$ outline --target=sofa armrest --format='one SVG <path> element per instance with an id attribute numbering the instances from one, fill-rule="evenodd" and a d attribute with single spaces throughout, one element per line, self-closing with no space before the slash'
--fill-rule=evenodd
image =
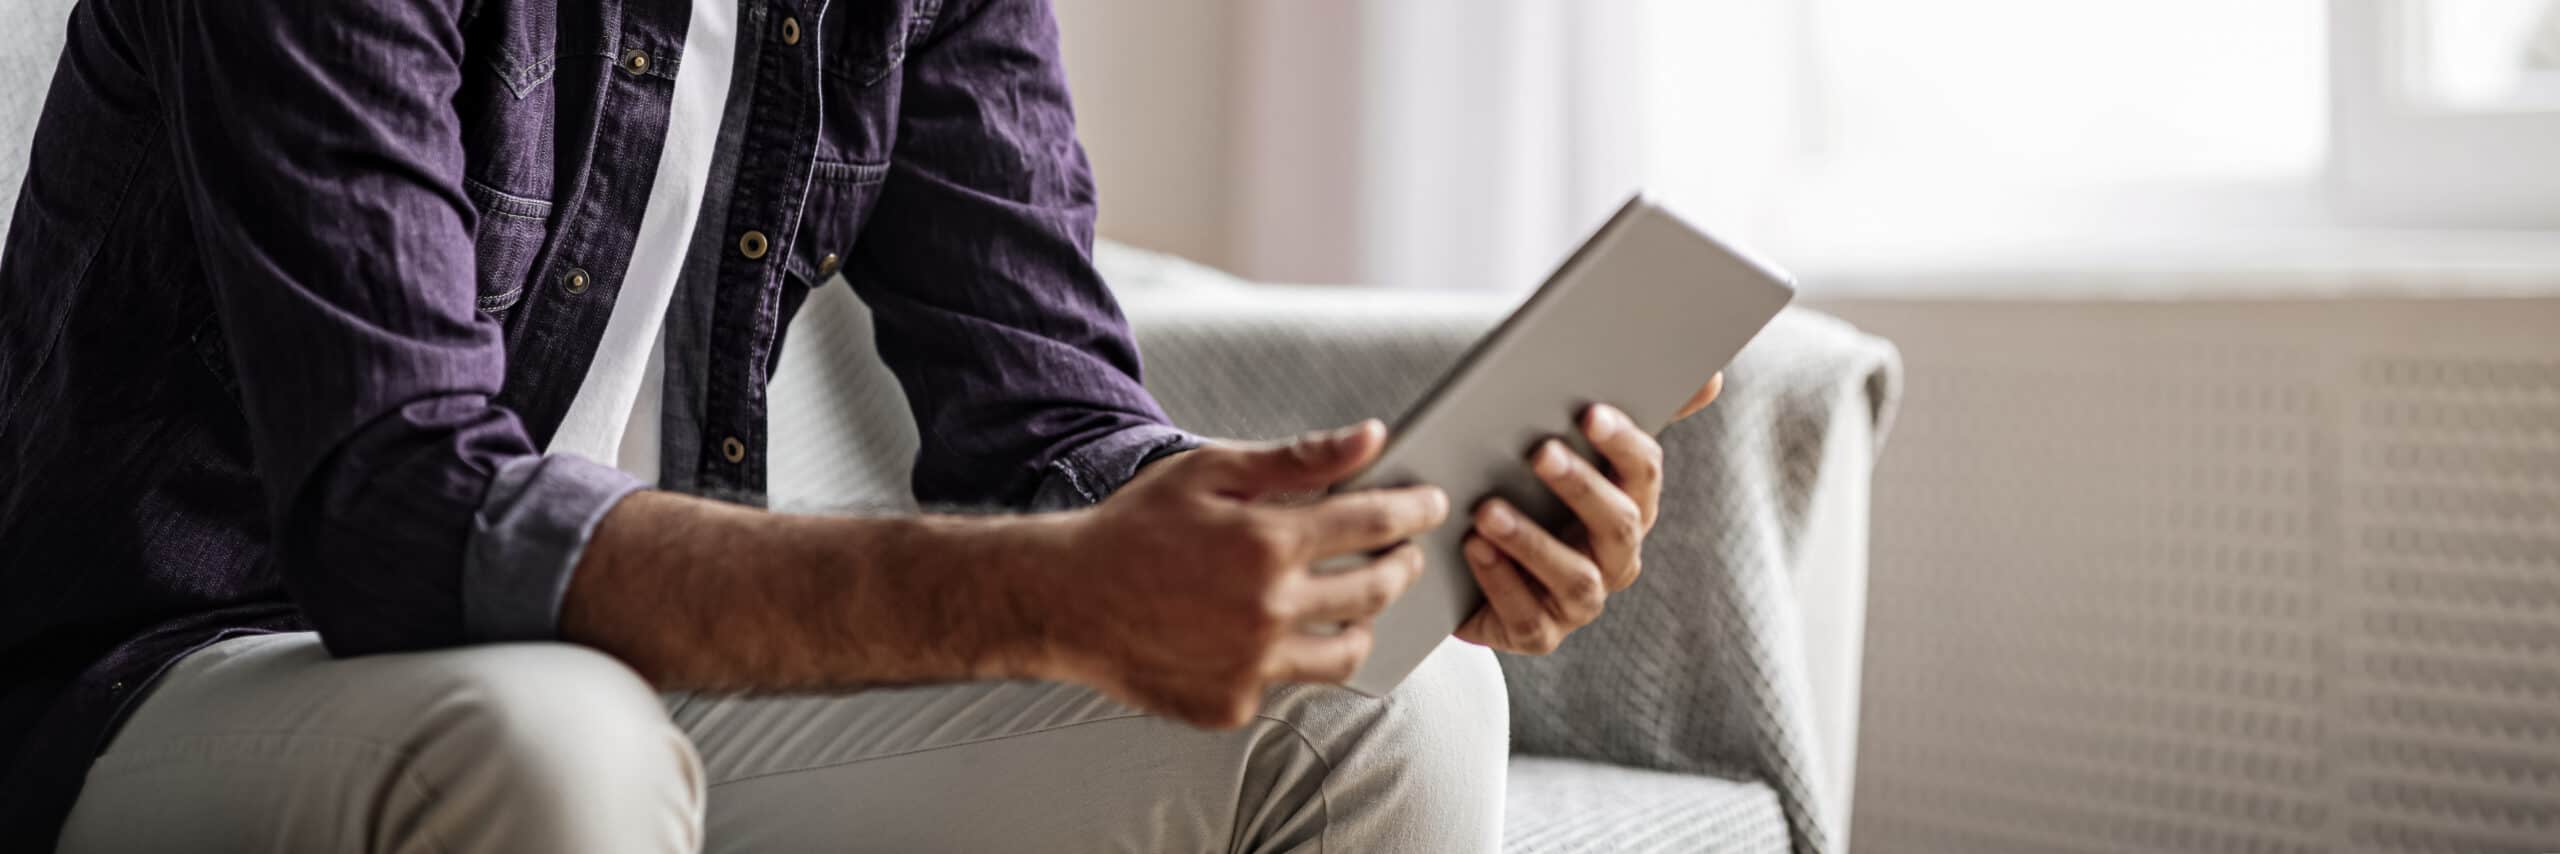
<path id="1" fill-rule="evenodd" d="M 1670 469 L 1663 510 L 1638 586 L 1613 600 L 1609 615 L 1545 658 L 1502 657 L 1511 688 L 1516 750 L 1763 781 L 1779 791 L 1802 852 L 1842 848 L 1855 744 L 1857 684 L 1864 612 L 1866 477 L 1898 388 L 1898 359 L 1890 345 L 1815 313 L 1790 310 L 1735 360 L 1723 401 L 1663 434 Z M 1368 417 L 1395 418 L 1507 311 L 1512 301 L 1500 296 L 1248 285 L 1123 293 L 1147 361 L 1149 386 L 1180 425 L 1207 434 L 1267 438 Z"/>
<path id="2" fill-rule="evenodd" d="M 1428 294 L 1343 288 L 1258 285 L 1123 293 L 1120 300 L 1138 336 L 1148 388 L 1179 425 L 1204 435 L 1273 439 L 1309 429 L 1337 427 L 1369 416 L 1393 421 L 1509 308 L 1509 301 L 1483 295 Z"/>

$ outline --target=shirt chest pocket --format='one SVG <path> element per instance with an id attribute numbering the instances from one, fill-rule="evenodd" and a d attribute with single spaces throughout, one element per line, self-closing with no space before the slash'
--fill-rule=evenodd
<path id="1" fill-rule="evenodd" d="M 523 298 L 531 268 L 547 237 L 552 204 L 547 201 L 517 196 L 500 191 L 475 180 L 468 180 L 465 187 L 479 218 L 474 233 L 478 309 L 501 319 Z"/>
<path id="2" fill-rule="evenodd" d="M 828 74 L 859 86 L 871 86 L 884 80 L 903 63 L 908 48 L 926 38 L 940 12 L 941 0 L 831 0 L 827 7 L 822 43 Z"/>
<path id="3" fill-rule="evenodd" d="M 874 164 L 887 162 L 893 145 L 900 88 L 898 74 L 911 47 L 929 36 L 941 0 L 831 0 L 821 34 L 823 129 L 816 153 L 820 163 Z"/>
<path id="4" fill-rule="evenodd" d="M 940 0 L 830 0 L 821 30 L 823 115 L 809 194 L 795 251 L 786 268 L 800 284 L 819 285 L 839 271 L 890 170 L 902 86 L 899 74 L 911 46 L 926 38 L 939 11 Z"/>
<path id="5" fill-rule="evenodd" d="M 786 272 L 805 286 L 817 286 L 839 272 L 852 251 L 852 245 L 878 196 L 889 168 L 887 163 L 864 164 L 820 161 L 816 164 L 793 255 L 786 264 Z"/>
<path id="6" fill-rule="evenodd" d="M 479 309 L 502 318 L 525 294 L 531 269 L 548 237 L 555 187 L 555 155 L 561 120 L 557 81 L 563 71 L 591 71 L 600 25 L 570 19 L 556 0 L 473 0 L 462 23 L 465 40 L 464 70 L 454 103 L 461 120 L 467 194 L 478 218 L 474 234 Z"/>

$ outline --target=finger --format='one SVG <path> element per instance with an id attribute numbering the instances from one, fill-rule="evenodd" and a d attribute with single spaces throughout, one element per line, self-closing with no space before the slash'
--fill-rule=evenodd
<path id="1" fill-rule="evenodd" d="M 1485 597 L 1485 606 L 1458 631 L 1459 638 L 1505 651 L 1539 654 L 1552 650 L 1562 634 L 1540 593 L 1524 570 L 1481 536 L 1469 536 L 1462 551 L 1472 573 Z"/>
<path id="2" fill-rule="evenodd" d="M 1588 535 L 1592 557 L 1612 593 L 1631 581 L 1644 531 L 1641 509 L 1636 498 L 1632 498 L 1588 461 L 1566 449 L 1562 442 L 1548 439 L 1532 454 L 1532 468 L 1542 481 L 1576 514 Z"/>
<path id="3" fill-rule="evenodd" d="M 1366 620 L 1381 612 L 1420 577 L 1425 563 L 1419 546 L 1408 542 L 1356 569 L 1325 575 L 1301 575 L 1289 595 L 1293 603 L 1294 618 L 1296 622 L 1346 623 Z"/>
<path id="4" fill-rule="evenodd" d="M 1570 627 L 1578 627 L 1596 618 L 1605 603 L 1606 591 L 1603 578 L 1591 560 L 1530 520 L 1503 499 L 1489 499 L 1476 514 L 1476 530 L 1529 573 L 1547 593 L 1547 609 Z"/>
<path id="5" fill-rule="evenodd" d="M 1274 649 L 1269 677 L 1271 681 L 1338 683 L 1348 680 L 1366 659 L 1374 640 L 1374 630 L 1370 624 L 1363 622 L 1343 627 L 1341 631 L 1328 635 L 1296 634 L 1283 639 Z"/>
<path id="6" fill-rule="evenodd" d="M 1278 511 L 1298 516 L 1308 528 L 1306 540 L 1313 556 L 1320 557 L 1382 549 L 1409 539 L 1440 525 L 1449 515 L 1449 503 L 1445 493 L 1434 487 L 1420 486 L 1360 491 L 1332 496 L 1311 505 Z"/>
<path id="7" fill-rule="evenodd" d="M 1583 419 L 1585 436 L 1609 466 L 1621 491 L 1633 501 L 1638 510 L 1639 534 L 1650 529 L 1656 520 L 1663 479 L 1663 452 L 1657 440 L 1635 426 L 1623 411 L 1604 404 L 1592 406 Z"/>
<path id="8" fill-rule="evenodd" d="M 1332 485 L 1369 464 L 1384 447 L 1385 429 L 1381 422 L 1371 419 L 1331 431 L 1306 433 L 1286 442 L 1233 445 L 1213 449 L 1219 453 L 1219 485 L 1224 491 L 1244 497 L 1254 497 L 1269 493 L 1318 489 Z"/>
<path id="9" fill-rule="evenodd" d="M 1686 403 L 1682 407 L 1674 417 L 1674 421 L 1684 419 L 1694 414 L 1710 404 L 1719 396 L 1724 383 L 1723 374 L 1719 371 L 1711 376 L 1705 385 Z"/>

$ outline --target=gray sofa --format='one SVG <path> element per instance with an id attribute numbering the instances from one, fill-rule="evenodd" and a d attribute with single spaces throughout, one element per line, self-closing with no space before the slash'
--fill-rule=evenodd
<path id="1" fill-rule="evenodd" d="M 1789 310 L 1735 361 L 1723 400 L 1664 436 L 1672 467 L 1660 526 L 1646 552 L 1644 578 L 1553 657 L 1502 659 L 1511 690 L 1514 739 L 1506 849 L 1513 851 L 1844 851 L 1854 754 L 1866 564 L 1867 477 L 1899 387 L 1899 357 L 1890 345 L 1817 313 Z M 1509 296 L 1249 284 L 1193 264 L 1106 244 L 1096 255 L 1138 332 L 1150 387 L 1183 426 L 1212 436 L 1271 437 L 1371 416 L 1393 418 L 1510 306 Z M 782 507 L 911 507 L 904 483 L 916 441 L 901 392 L 873 353 L 863 306 L 840 283 L 815 293 L 788 339 L 773 395 L 773 498 Z"/>
<path id="2" fill-rule="evenodd" d="M 1503 660 L 1511 688 L 1515 745 L 1506 848 L 1515 851 L 1833 851 L 1845 849 L 1863 623 L 1868 472 L 1897 391 L 1898 359 L 1890 346 L 1818 314 L 1788 312 L 1734 364 L 1724 401 L 1665 436 L 1674 461 L 1661 526 L 1647 550 L 1645 578 L 1553 657 Z M 1215 436 L 1271 436 L 1398 412 L 1508 306 L 1504 297 L 1249 285 L 1182 262 L 1106 246 L 1100 259 L 1137 326 L 1151 386 L 1182 425 Z M 902 395 L 877 361 L 860 303 L 840 284 L 815 294 L 788 341 L 773 397 L 773 498 L 784 507 L 907 506 L 906 475 L 915 440 Z M 13 197 L 70 0 L 0 3 L 0 185 Z"/>

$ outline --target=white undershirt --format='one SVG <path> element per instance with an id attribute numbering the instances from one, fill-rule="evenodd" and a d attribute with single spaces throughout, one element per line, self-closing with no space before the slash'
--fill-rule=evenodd
<path id="1" fill-rule="evenodd" d="M 656 483 L 660 472 L 659 423 L 662 403 L 665 320 L 701 210 L 735 64 L 737 4 L 728 0 L 698 0 L 693 6 L 679 62 L 663 148 L 626 273 L 595 356 L 546 453 L 569 453 L 613 463 L 647 482 Z"/>

